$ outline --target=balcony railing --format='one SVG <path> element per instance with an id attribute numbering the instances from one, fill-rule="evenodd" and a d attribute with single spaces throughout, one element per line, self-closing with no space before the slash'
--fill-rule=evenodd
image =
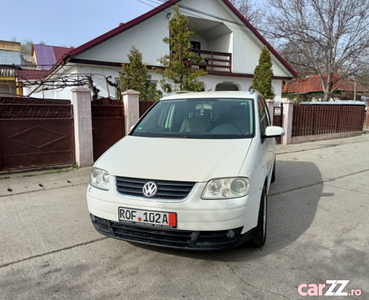
<path id="1" fill-rule="evenodd" d="M 217 72 L 226 73 L 232 73 L 232 54 L 230 53 L 221 52 L 204 50 L 194 49 L 190 50 L 203 58 L 199 63 L 191 62 L 191 66 L 194 68 L 204 69 L 210 73 L 219 73 Z"/>

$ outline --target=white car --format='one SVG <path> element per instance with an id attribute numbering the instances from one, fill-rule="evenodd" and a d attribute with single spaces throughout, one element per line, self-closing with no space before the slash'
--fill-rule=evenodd
<path id="1" fill-rule="evenodd" d="M 126 137 L 119 141 L 100 157 L 94 166 L 87 192 L 88 207 L 93 225 L 100 234 L 126 241 L 167 247 L 205 250 L 231 248 L 250 240 L 252 246 L 260 247 L 265 243 L 267 222 L 267 195 L 270 184 L 275 178 L 275 137 L 283 135 L 285 131 L 280 127 L 271 126 L 269 113 L 264 98 L 253 90 L 249 92 L 216 92 L 182 93 L 166 97 L 157 102 L 140 120 Z"/>

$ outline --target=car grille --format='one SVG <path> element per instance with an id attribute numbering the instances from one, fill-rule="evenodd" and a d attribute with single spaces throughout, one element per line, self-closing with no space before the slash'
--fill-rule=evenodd
<path id="1" fill-rule="evenodd" d="M 226 237 L 229 230 L 217 231 L 198 231 L 170 230 L 156 229 L 152 227 L 137 226 L 133 226 L 107 220 L 94 216 L 93 217 L 93 225 L 95 226 L 96 230 L 105 235 L 115 238 L 131 242 L 136 242 L 146 244 L 176 248 L 201 249 L 219 249 L 226 248 L 238 241 L 241 235 L 242 228 L 233 229 L 234 236 L 230 237 Z"/>
<path id="2" fill-rule="evenodd" d="M 116 188 L 118 193 L 122 195 L 127 195 L 141 197 L 145 197 L 143 193 L 143 188 L 144 184 L 151 181 L 156 183 L 158 187 L 158 192 L 153 199 L 176 199 L 178 200 L 186 198 L 191 191 L 195 184 L 196 183 L 190 182 L 169 181 L 157 180 L 140 179 L 134 178 L 120 177 L 116 177 Z"/>

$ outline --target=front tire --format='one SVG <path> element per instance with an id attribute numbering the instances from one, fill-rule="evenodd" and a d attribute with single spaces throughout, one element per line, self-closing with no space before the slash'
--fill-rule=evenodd
<path id="1" fill-rule="evenodd" d="M 266 187 L 264 187 L 262 191 L 259 210 L 258 221 L 255 235 L 251 241 L 251 245 L 254 247 L 262 247 L 265 243 L 266 239 L 267 223 L 267 198 Z"/>

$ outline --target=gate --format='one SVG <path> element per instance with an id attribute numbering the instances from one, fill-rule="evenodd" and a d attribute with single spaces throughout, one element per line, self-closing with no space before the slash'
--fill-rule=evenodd
<path id="1" fill-rule="evenodd" d="M 108 149 L 118 141 L 125 136 L 125 130 L 124 107 L 123 103 L 124 102 L 109 98 L 100 98 L 93 101 L 91 106 L 92 112 L 93 143 L 94 162 Z"/>
<path id="2" fill-rule="evenodd" d="M 0 170 L 24 169 L 38 167 L 73 164 L 75 162 L 74 143 L 73 110 L 69 100 L 52 100 L 28 98 L 0 98 Z"/>
<path id="3" fill-rule="evenodd" d="M 274 110 L 273 115 L 273 125 L 283 127 L 283 103 L 281 102 L 275 102 Z M 277 144 L 281 144 L 281 137 L 277 137 L 276 140 Z"/>
<path id="4" fill-rule="evenodd" d="M 139 109 L 140 117 L 150 108 L 157 102 L 155 101 L 151 101 L 148 100 L 144 101 L 139 101 Z"/>

